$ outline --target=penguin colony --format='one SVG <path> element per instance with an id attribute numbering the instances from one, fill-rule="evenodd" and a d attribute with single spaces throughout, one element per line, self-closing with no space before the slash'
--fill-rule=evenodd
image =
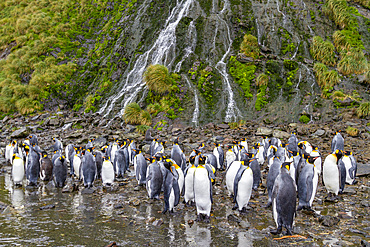
<path id="1" fill-rule="evenodd" d="M 280 234 L 284 226 L 287 235 L 291 235 L 296 210 L 312 210 L 312 205 L 316 192 L 320 175 L 328 192 L 328 197 L 335 199 L 338 194 L 343 193 L 345 184 L 354 184 L 357 170 L 356 162 L 352 152 L 344 150 L 344 138 L 338 131 L 331 142 L 331 153 L 325 159 L 322 166 L 322 158 L 318 147 L 311 145 L 307 140 L 299 141 L 296 135 L 292 133 L 287 143 L 283 143 L 277 138 L 264 138 L 249 148 L 245 138 L 239 141 L 234 141 L 224 154 L 221 144 L 215 143 L 212 154 L 204 152 L 205 144 L 201 143 L 198 148 L 193 150 L 187 159 L 180 147 L 178 138 L 174 140 L 170 156 L 165 155 L 165 142 L 153 139 L 150 145 L 150 157 L 145 157 L 141 150 L 137 149 L 133 140 L 115 141 L 97 151 L 91 139 L 84 147 L 70 144 L 63 151 L 63 143 L 59 140 L 53 137 L 52 154 L 51 160 L 46 151 L 39 147 L 36 135 L 31 135 L 20 145 L 15 139 L 6 146 L 5 154 L 6 162 L 12 166 L 12 178 L 15 186 L 21 186 L 26 175 L 27 185 L 36 186 L 39 178 L 43 181 L 53 181 L 56 187 L 63 187 L 65 183 L 68 173 L 88 188 L 92 187 L 96 179 L 101 179 L 104 186 L 110 186 L 118 178 L 125 176 L 130 166 L 134 166 L 134 172 L 138 186 L 145 186 L 149 199 L 159 199 L 162 192 L 164 199 L 164 208 L 162 213 L 173 212 L 180 201 L 180 196 L 187 205 L 195 205 L 197 212 L 197 220 L 209 222 L 213 202 L 212 195 L 212 187 L 215 182 L 217 171 L 225 171 L 225 184 L 229 195 L 233 198 L 234 210 L 245 211 L 248 207 L 248 203 L 254 191 L 258 189 L 262 181 L 261 176 L 261 168 L 266 162 L 268 170 L 266 185 L 268 196 L 267 206 L 272 208 L 272 214 L 277 228 L 270 233 L 275 234 Z"/>

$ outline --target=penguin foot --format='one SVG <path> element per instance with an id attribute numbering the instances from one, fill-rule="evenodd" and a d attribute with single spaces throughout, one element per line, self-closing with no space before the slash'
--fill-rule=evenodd
<path id="1" fill-rule="evenodd" d="M 292 234 L 291 229 L 290 228 L 286 228 L 285 236 L 286 235 L 291 236 Z"/>
<path id="2" fill-rule="evenodd" d="M 271 230 L 270 233 L 274 235 L 277 235 L 281 233 L 282 232 L 282 228 L 280 227 L 279 227 L 275 230 Z"/>
<path id="3" fill-rule="evenodd" d="M 233 205 L 235 206 L 231 209 L 234 210 L 238 209 L 238 206 L 237 205 Z"/>
<path id="4" fill-rule="evenodd" d="M 197 222 L 201 222 L 202 220 L 202 216 L 199 214 L 196 219 Z"/>
<path id="5" fill-rule="evenodd" d="M 167 209 L 164 209 L 162 212 L 162 214 L 165 214 L 167 211 Z"/>
<path id="6" fill-rule="evenodd" d="M 204 222 L 206 223 L 210 223 L 210 216 L 206 215 L 204 218 Z"/>

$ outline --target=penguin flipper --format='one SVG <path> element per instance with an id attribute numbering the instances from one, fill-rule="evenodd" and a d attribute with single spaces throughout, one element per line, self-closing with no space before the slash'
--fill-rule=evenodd
<path id="1" fill-rule="evenodd" d="M 340 187 L 339 187 L 341 192 L 345 191 L 344 190 L 346 177 L 346 171 L 345 166 L 342 160 L 339 160 L 339 179 Z"/>
<path id="2" fill-rule="evenodd" d="M 212 197 L 213 192 L 212 187 L 212 183 L 211 179 L 209 179 L 210 187 L 210 199 L 212 204 L 213 202 L 213 195 Z"/>
<path id="3" fill-rule="evenodd" d="M 313 183 L 312 185 L 313 178 L 313 174 L 309 174 L 311 175 L 308 175 L 306 182 L 306 202 L 309 202 L 312 196 L 313 188 Z"/>
<path id="4" fill-rule="evenodd" d="M 234 179 L 234 189 L 233 194 L 234 192 L 233 202 L 236 202 L 236 200 L 238 189 L 238 184 L 241 178 L 243 173 L 246 169 L 247 168 L 242 165 L 240 165 L 240 167 Z"/>
<path id="5" fill-rule="evenodd" d="M 174 191 L 175 199 L 174 206 L 177 206 L 180 200 L 180 190 L 177 179 L 175 177 L 173 180 L 173 187 L 172 187 Z"/>

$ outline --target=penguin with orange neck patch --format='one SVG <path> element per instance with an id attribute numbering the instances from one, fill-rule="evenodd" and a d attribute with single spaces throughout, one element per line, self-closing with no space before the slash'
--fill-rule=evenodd
<path id="1" fill-rule="evenodd" d="M 53 175 L 53 165 L 51 161 L 48 157 L 47 153 L 44 150 L 41 154 L 40 169 L 40 179 L 43 181 L 49 181 L 52 179 Z"/>
<path id="2" fill-rule="evenodd" d="M 56 187 L 63 188 L 67 177 L 67 166 L 66 161 L 64 156 L 60 156 L 55 160 L 53 170 L 53 174 L 54 182 Z"/>
<path id="3" fill-rule="evenodd" d="M 164 173 L 163 176 L 163 180 L 164 202 L 164 209 L 162 212 L 163 214 L 167 212 L 168 210 L 172 213 L 175 206 L 177 206 L 179 202 L 180 196 L 180 189 L 178 183 L 178 176 L 177 172 L 173 172 L 172 169 L 172 163 L 170 159 L 165 159 L 163 162 L 165 168 L 166 168 Z"/>

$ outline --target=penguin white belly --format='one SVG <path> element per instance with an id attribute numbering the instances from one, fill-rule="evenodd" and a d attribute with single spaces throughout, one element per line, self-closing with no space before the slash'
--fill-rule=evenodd
<path id="1" fill-rule="evenodd" d="M 226 181 L 226 185 L 230 196 L 234 194 L 234 183 L 235 177 L 240 167 L 241 163 L 240 161 L 235 161 L 230 165 L 229 169 L 228 169 L 225 177 Z"/>
<path id="2" fill-rule="evenodd" d="M 318 157 L 314 162 L 315 167 L 317 168 L 316 170 L 319 175 L 321 174 L 322 170 L 322 158 L 320 157 Z"/>
<path id="3" fill-rule="evenodd" d="M 194 168 L 192 167 L 188 169 L 187 174 L 185 178 L 185 191 L 184 198 L 186 203 L 190 202 L 188 201 L 194 202 L 194 173 L 196 168 Z"/>
<path id="4" fill-rule="evenodd" d="M 151 198 L 151 180 L 148 180 L 147 178 L 146 186 L 149 198 Z"/>
<path id="5" fill-rule="evenodd" d="M 7 145 L 6 148 L 5 152 L 5 156 L 6 162 L 10 162 L 11 160 L 10 151 L 12 146 L 11 145 Z"/>
<path id="6" fill-rule="evenodd" d="M 289 173 L 293 180 L 296 185 L 296 170 L 294 165 L 293 163 L 290 167 Z"/>
<path id="7" fill-rule="evenodd" d="M 15 159 L 14 160 L 12 170 L 12 175 L 14 184 L 22 184 L 23 179 L 25 174 L 24 165 L 23 159 L 17 158 Z"/>
<path id="8" fill-rule="evenodd" d="M 173 188 L 171 188 L 171 190 L 169 200 L 169 210 L 172 211 L 174 207 L 175 201 L 175 197 Z"/>
<path id="9" fill-rule="evenodd" d="M 219 153 L 217 149 L 217 147 L 215 147 L 213 151 L 214 156 L 215 155 L 217 162 L 217 169 L 220 169 L 221 168 L 219 160 Z"/>
<path id="10" fill-rule="evenodd" d="M 264 151 L 264 147 L 262 146 L 259 147 L 259 148 L 256 156 L 259 164 L 262 165 L 264 163 L 264 159 L 263 155 Z"/>
<path id="11" fill-rule="evenodd" d="M 238 184 L 238 188 L 236 200 L 238 204 L 240 212 L 243 208 L 243 207 L 246 208 L 250 199 L 252 190 L 253 182 L 253 173 L 252 169 L 248 168 L 244 171 L 244 172 Z"/>
<path id="12" fill-rule="evenodd" d="M 338 166 L 334 163 L 330 161 L 325 160 L 323 168 L 323 178 L 324 184 L 328 192 L 331 192 L 335 194 L 336 195 L 338 195 L 339 189 L 339 173 Z"/>
<path id="13" fill-rule="evenodd" d="M 112 184 L 114 181 L 114 169 L 112 163 L 109 161 L 105 160 L 102 165 L 102 169 L 101 174 L 103 184 Z"/>
<path id="14" fill-rule="evenodd" d="M 228 168 L 231 164 L 233 162 L 236 160 L 236 154 L 235 156 L 234 152 L 230 151 L 227 151 L 226 154 L 226 166 L 227 164 L 226 168 Z"/>
<path id="15" fill-rule="evenodd" d="M 343 156 L 342 160 L 345 166 L 346 172 L 346 180 L 345 182 L 349 184 L 352 184 L 354 179 L 351 178 L 350 175 L 349 169 L 352 168 L 352 163 L 349 157 L 350 156 Z"/>
<path id="16" fill-rule="evenodd" d="M 200 168 L 198 167 L 195 172 L 194 175 L 194 198 L 196 205 L 197 210 L 197 214 L 204 214 L 208 216 L 210 216 L 211 207 L 210 186 L 210 182 L 208 176 L 208 172 L 204 167 Z"/>
<path id="17" fill-rule="evenodd" d="M 272 202 L 273 216 L 275 222 L 277 227 L 278 227 L 278 215 L 276 205 L 276 198 L 274 198 Z"/>
<path id="18" fill-rule="evenodd" d="M 179 176 L 178 178 L 178 182 L 180 194 L 180 196 L 183 188 L 184 182 L 184 176 L 183 172 L 181 168 L 177 168 L 176 171 L 177 171 Z"/>
<path id="19" fill-rule="evenodd" d="M 111 151 L 111 159 L 114 163 L 115 154 L 118 148 L 118 145 L 117 144 L 113 144 Z"/>
<path id="20" fill-rule="evenodd" d="M 68 144 L 65 149 L 65 159 L 69 165 L 70 162 L 68 154 L 69 154 L 68 148 Z"/>
<path id="21" fill-rule="evenodd" d="M 312 182 L 312 186 L 313 186 L 312 190 L 312 194 L 310 199 L 309 202 L 310 207 L 312 207 L 313 200 L 314 200 L 317 189 L 318 181 L 318 173 L 316 168 L 314 168 L 314 176 Z"/>
<path id="22" fill-rule="evenodd" d="M 136 177 L 136 179 L 138 182 L 139 183 L 141 177 L 140 176 L 140 172 L 137 171 L 137 156 L 135 156 L 133 160 L 134 168 L 134 173 Z"/>
<path id="23" fill-rule="evenodd" d="M 80 173 L 79 175 L 80 170 L 81 160 L 76 154 L 73 159 L 73 164 L 74 172 L 78 179 L 79 178 L 80 180 Z"/>

